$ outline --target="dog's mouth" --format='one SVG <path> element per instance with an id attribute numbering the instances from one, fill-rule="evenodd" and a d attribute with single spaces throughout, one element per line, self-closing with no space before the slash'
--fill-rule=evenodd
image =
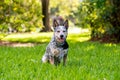
<path id="1" fill-rule="evenodd" d="M 65 41 L 66 40 L 62 37 L 63 38 L 58 38 L 58 41 L 61 42 L 61 43 Z"/>

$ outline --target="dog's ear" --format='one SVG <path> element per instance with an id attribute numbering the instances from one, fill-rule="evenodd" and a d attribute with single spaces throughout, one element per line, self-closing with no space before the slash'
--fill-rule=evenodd
<path id="1" fill-rule="evenodd" d="M 67 30 L 69 26 L 68 20 L 67 19 L 64 23 L 64 25 L 66 28 Z"/>
<path id="2" fill-rule="evenodd" d="M 54 19 L 53 22 L 53 26 L 54 28 L 58 26 L 59 26 L 59 25 L 56 19 Z"/>

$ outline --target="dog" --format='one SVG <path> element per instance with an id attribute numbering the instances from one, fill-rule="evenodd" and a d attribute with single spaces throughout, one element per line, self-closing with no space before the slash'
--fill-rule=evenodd
<path id="1" fill-rule="evenodd" d="M 68 24 L 68 20 L 65 21 L 61 19 L 58 20 L 54 19 L 53 21 L 53 25 L 54 31 L 53 36 L 50 42 L 46 48 L 45 54 L 43 55 L 42 60 L 43 63 L 49 62 L 51 64 L 56 65 L 60 64 L 61 60 L 62 58 L 63 60 L 63 65 L 66 65 L 66 61 L 68 53 L 68 50 L 69 46 L 66 40 L 68 33 L 68 29 L 69 25 Z"/>

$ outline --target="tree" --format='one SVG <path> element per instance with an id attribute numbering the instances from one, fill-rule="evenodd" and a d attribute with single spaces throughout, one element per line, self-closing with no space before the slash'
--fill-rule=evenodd
<path id="1" fill-rule="evenodd" d="M 42 4 L 42 11 L 43 19 L 42 19 L 44 27 L 43 28 L 41 31 L 51 31 L 51 28 L 49 22 L 49 0 L 41 0 Z"/>

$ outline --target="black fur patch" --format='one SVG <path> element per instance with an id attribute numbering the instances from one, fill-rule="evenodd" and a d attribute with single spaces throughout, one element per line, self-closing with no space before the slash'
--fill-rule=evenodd
<path id="1" fill-rule="evenodd" d="M 63 49 L 65 49 L 69 48 L 69 46 L 67 42 L 65 40 L 65 42 L 62 46 Z"/>

